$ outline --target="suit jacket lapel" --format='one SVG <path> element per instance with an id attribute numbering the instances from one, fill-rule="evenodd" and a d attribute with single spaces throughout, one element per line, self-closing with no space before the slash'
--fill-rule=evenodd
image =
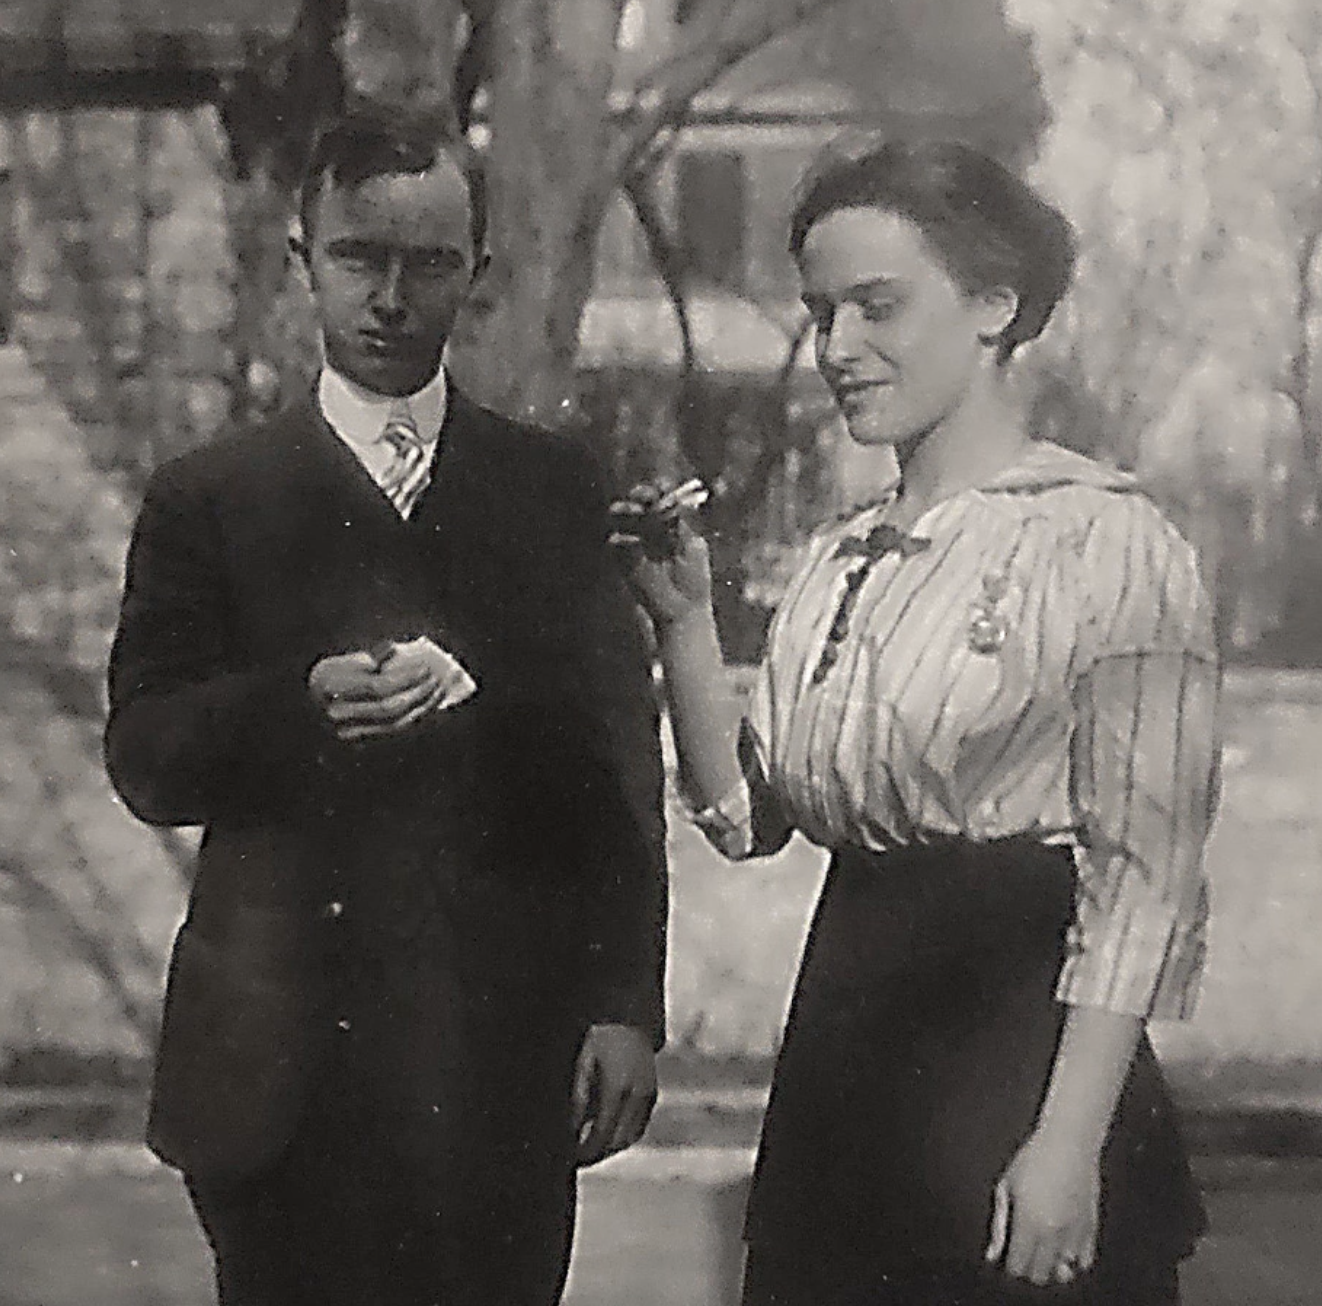
<path id="1" fill-rule="evenodd" d="M 385 523 L 399 524 L 402 519 L 353 451 L 333 430 L 321 412 L 313 393 L 293 411 L 289 427 L 292 469 L 303 481 L 305 492 L 328 496 L 329 503 L 354 507 L 357 512 Z"/>
<path id="2" fill-rule="evenodd" d="M 472 437 L 481 412 L 451 384 L 430 481 L 409 519 L 402 518 L 349 446 L 335 432 L 322 413 L 314 392 L 292 407 L 288 424 L 291 473 L 312 493 L 329 495 L 330 502 L 340 505 L 350 501 L 376 521 L 407 529 L 429 516 L 427 505 L 434 499 L 446 500 L 446 515 L 475 505 L 472 497 L 475 493 L 487 507 L 492 503 L 490 474 L 499 470 L 490 466 Z M 473 521 L 473 513 L 460 513 Z"/>

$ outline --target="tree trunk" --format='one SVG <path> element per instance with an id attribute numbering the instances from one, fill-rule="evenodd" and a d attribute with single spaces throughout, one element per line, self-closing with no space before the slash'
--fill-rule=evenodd
<path id="1" fill-rule="evenodd" d="M 554 427 L 572 416 L 578 406 L 574 370 L 579 321 L 593 285 L 597 234 L 613 191 L 634 174 L 658 133 L 681 120 L 693 97 L 751 50 L 821 13 L 839 0 L 711 0 L 690 35 L 656 66 L 624 113 L 612 105 L 622 0 L 349 0 L 338 49 L 347 101 L 382 112 L 452 117 L 457 82 L 464 102 L 458 117 L 466 117 L 470 66 L 456 73 L 463 12 L 480 38 L 480 63 L 490 94 L 490 141 L 484 168 L 491 261 L 451 340 L 450 363 L 461 384 L 481 402 L 519 419 Z"/>
<path id="2" fill-rule="evenodd" d="M 491 262 L 452 345 L 452 362 L 461 381 L 485 403 L 517 418 L 554 426 L 570 416 L 576 407 L 574 364 L 579 320 L 592 286 L 596 235 L 617 178 L 604 162 L 611 156 L 614 133 L 609 108 L 620 0 L 508 0 L 496 9 L 490 34 L 492 82 L 491 143 L 486 167 Z"/>

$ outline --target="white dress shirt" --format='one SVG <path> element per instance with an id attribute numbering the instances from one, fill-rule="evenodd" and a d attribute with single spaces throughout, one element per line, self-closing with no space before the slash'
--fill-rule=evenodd
<path id="1" fill-rule="evenodd" d="M 381 488 L 398 455 L 383 437 L 387 424 L 395 417 L 406 417 L 412 422 L 427 450 L 428 464 L 433 465 L 447 406 L 447 384 L 443 368 L 420 390 L 409 396 L 383 396 L 367 390 L 325 364 L 321 372 L 318 387 L 318 399 L 322 413 L 334 432 L 351 450 L 376 484 Z"/>

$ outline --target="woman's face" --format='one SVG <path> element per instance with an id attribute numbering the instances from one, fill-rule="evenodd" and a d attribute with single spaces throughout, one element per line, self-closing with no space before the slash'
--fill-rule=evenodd
<path id="1" fill-rule="evenodd" d="M 958 285 L 912 220 L 885 209 L 858 207 L 828 212 L 810 228 L 799 255 L 803 300 L 816 322 L 816 365 L 835 396 L 853 439 L 862 445 L 906 446 L 940 427 L 969 397 L 977 377 L 994 363 L 996 338 L 1014 314 L 1014 294 L 1004 291 L 971 296 Z"/>

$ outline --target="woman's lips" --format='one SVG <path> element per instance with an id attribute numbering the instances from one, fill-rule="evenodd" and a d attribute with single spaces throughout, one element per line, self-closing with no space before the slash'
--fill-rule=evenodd
<path id="1" fill-rule="evenodd" d="M 873 392 L 889 388 L 891 381 L 876 381 L 844 383 L 836 387 L 837 400 L 843 405 L 850 404 Z"/>

